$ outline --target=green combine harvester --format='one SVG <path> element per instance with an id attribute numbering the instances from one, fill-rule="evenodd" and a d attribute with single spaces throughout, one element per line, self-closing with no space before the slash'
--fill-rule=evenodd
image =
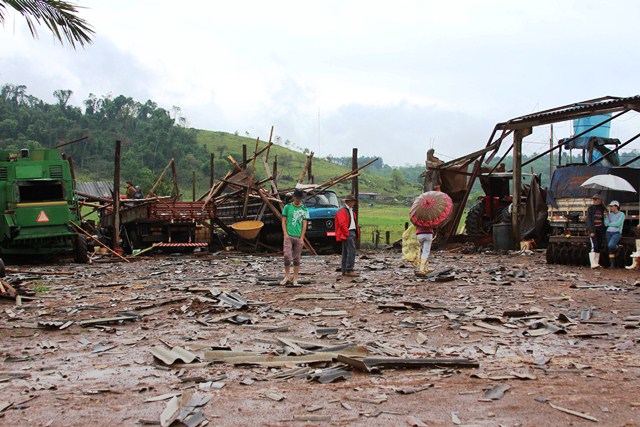
<path id="1" fill-rule="evenodd" d="M 14 255 L 19 256 L 43 256 L 73 253 L 75 262 L 84 263 L 89 261 L 86 236 L 79 234 L 71 223 L 80 224 L 81 220 L 70 163 L 63 157 L 59 149 L 38 149 L 34 150 L 22 149 L 19 153 L 0 149 L 0 207 L 2 211 L 2 219 L 0 223 L 0 256 Z M 4 263 L 0 258 L 0 276 L 4 276 Z"/>

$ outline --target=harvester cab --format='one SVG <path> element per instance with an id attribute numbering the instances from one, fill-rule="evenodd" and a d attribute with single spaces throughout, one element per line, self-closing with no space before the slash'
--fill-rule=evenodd
<path id="1" fill-rule="evenodd" d="M 88 263 L 87 242 L 85 237 L 77 233 L 69 221 L 80 224 L 80 214 L 74 188 L 74 184 L 69 161 L 63 158 L 58 149 L 37 149 L 31 151 L 24 149 L 17 153 L 0 149 L 0 206 L 3 211 L 0 222 L 0 255 L 32 255 L 41 256 L 68 253 L 73 253 L 76 262 Z"/>

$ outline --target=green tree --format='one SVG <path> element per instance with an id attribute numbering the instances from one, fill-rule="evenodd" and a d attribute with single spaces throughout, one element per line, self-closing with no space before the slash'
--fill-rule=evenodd
<path id="1" fill-rule="evenodd" d="M 78 16 L 79 7 L 67 1 L 55 0 L 0 0 L 0 23 L 4 24 L 7 6 L 12 8 L 24 16 L 31 33 L 34 38 L 38 38 L 36 26 L 44 24 L 62 44 L 65 38 L 75 50 L 77 42 L 82 46 L 92 43 L 91 37 L 94 33 L 94 31 L 88 22 Z"/>
<path id="2" fill-rule="evenodd" d="M 398 168 L 394 168 L 392 171 L 391 175 L 391 179 L 392 183 L 394 189 L 397 190 L 406 182 L 402 173 Z"/>

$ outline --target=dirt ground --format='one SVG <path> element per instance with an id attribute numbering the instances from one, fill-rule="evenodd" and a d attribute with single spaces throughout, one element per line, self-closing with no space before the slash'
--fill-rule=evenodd
<path id="1" fill-rule="evenodd" d="M 277 287 L 270 278 L 282 277 L 280 256 L 255 256 L 236 253 L 142 257 L 130 263 L 97 261 L 90 265 L 63 264 L 13 267 L 35 271 L 73 273 L 53 275 L 9 274 L 9 280 L 39 293 L 19 306 L 8 300 L 1 300 L 0 424 L 16 426 L 98 426 L 158 424 L 167 405 L 184 403 L 193 396 L 202 398 L 200 421 L 215 426 L 287 425 L 424 425 L 537 426 L 580 425 L 634 426 L 640 424 L 640 353 L 638 349 L 640 304 L 639 272 L 546 265 L 543 253 L 473 254 L 433 252 L 432 265 L 441 271 L 439 282 L 418 278 L 396 251 L 361 252 L 356 261 L 362 277 L 344 280 L 337 272 L 339 256 L 304 257 L 301 279 L 312 282 L 300 288 Z M 324 384 L 309 378 L 327 368 L 347 366 L 336 361 L 316 363 L 304 371 L 299 365 L 281 366 L 237 365 L 207 361 L 205 352 L 212 350 L 253 351 L 266 354 L 318 353 L 279 341 L 285 337 L 314 341 L 326 347 L 350 342 L 373 357 L 454 358 L 478 361 L 479 368 L 384 369 L 368 373 L 346 367 L 345 378 Z M 180 346 L 199 357 L 189 363 L 179 360 L 170 366 L 151 355 L 152 347 L 167 348 Z M 214 288 L 224 292 L 236 291 L 249 301 L 249 308 L 239 309 L 221 304 L 210 291 Z M 129 320 L 89 324 L 80 322 L 122 316 Z M 330 326 L 338 329 L 326 336 L 316 331 Z M 252 324 L 234 324 L 228 317 L 247 315 L 233 319 Z"/>

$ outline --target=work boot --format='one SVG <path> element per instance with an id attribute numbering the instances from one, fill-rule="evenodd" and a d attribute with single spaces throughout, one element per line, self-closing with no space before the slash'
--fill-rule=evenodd
<path id="1" fill-rule="evenodd" d="M 360 274 L 355 271 L 351 270 L 352 271 L 346 271 L 348 272 L 344 273 L 344 276 L 351 277 L 358 277 L 359 275 Z"/>
<path id="2" fill-rule="evenodd" d="M 614 254 L 609 254 L 609 260 L 610 268 L 615 268 L 616 266 L 616 260 L 615 262 L 616 255 Z"/>
<path id="3" fill-rule="evenodd" d="M 594 269 L 601 268 L 601 266 L 599 264 L 599 253 L 591 252 L 589 252 L 589 256 L 590 264 L 591 268 Z"/>
<path id="4" fill-rule="evenodd" d="M 632 265 L 624 267 L 629 270 L 640 270 L 640 239 L 635 239 L 636 245 L 636 251 L 634 252 L 630 255 L 632 259 Z"/>
<path id="5" fill-rule="evenodd" d="M 428 274 L 434 271 L 434 269 L 430 268 L 428 259 L 425 259 L 421 264 L 421 270 L 424 274 Z"/>
<path id="6" fill-rule="evenodd" d="M 625 269 L 630 270 L 640 270 L 640 256 L 633 256 L 632 254 L 632 263 L 630 266 L 626 266 Z"/>
<path id="7" fill-rule="evenodd" d="M 420 265 L 418 270 L 416 273 L 417 276 L 425 276 L 430 273 L 434 271 L 433 269 L 429 268 L 429 264 L 428 259 L 421 259 L 420 261 Z"/>

